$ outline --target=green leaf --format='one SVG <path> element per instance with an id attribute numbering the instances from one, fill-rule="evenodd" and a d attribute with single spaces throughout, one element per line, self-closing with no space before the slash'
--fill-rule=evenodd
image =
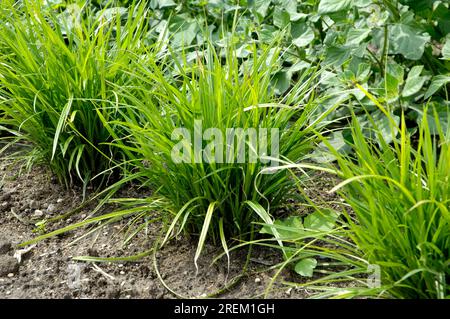
<path id="1" fill-rule="evenodd" d="M 420 90 L 423 86 L 428 77 L 424 76 L 420 76 L 421 73 L 423 69 L 422 65 L 418 66 L 414 66 L 409 73 L 405 83 L 404 90 L 403 88 L 402 95 L 404 97 L 409 97 L 419 92 Z"/>
<path id="2" fill-rule="evenodd" d="M 351 55 L 351 51 L 350 49 L 346 47 L 342 47 L 332 46 L 328 48 L 327 47 L 326 56 L 324 63 L 327 66 L 332 65 L 336 67 L 340 66 L 349 59 Z"/>
<path id="3" fill-rule="evenodd" d="M 306 230 L 309 230 L 325 232 L 332 230 L 334 227 L 339 214 L 330 210 L 326 210 L 322 211 L 317 211 L 307 216 L 304 221 L 304 226 Z"/>
<path id="4" fill-rule="evenodd" d="M 172 0 L 158 0 L 158 2 L 159 8 L 163 8 L 176 6 L 177 4 Z"/>
<path id="5" fill-rule="evenodd" d="M 393 128 L 390 119 L 380 110 L 376 110 L 370 114 L 371 120 L 365 115 L 357 117 L 359 121 L 363 131 L 364 135 L 369 138 L 376 140 L 378 139 L 376 134 L 381 134 L 385 142 L 389 143 L 393 140 L 393 136 L 397 136 L 398 132 L 397 128 Z M 400 121 L 400 117 L 394 114 L 390 114 L 390 118 L 394 121 L 398 128 Z M 382 142 L 379 142 L 380 147 Z"/>
<path id="6" fill-rule="evenodd" d="M 428 112 L 426 114 L 430 131 L 432 132 L 430 133 L 435 135 L 439 134 L 437 127 L 435 116 L 437 114 L 440 126 L 445 133 L 449 128 L 450 122 L 449 120 L 450 110 L 449 106 L 443 105 L 439 103 L 433 103 L 435 102 L 429 104 Z M 417 119 L 417 123 L 423 123 L 423 119 L 425 115 L 423 108 L 419 108 L 411 105 L 411 109 L 415 110 L 418 115 Z"/>
<path id="7" fill-rule="evenodd" d="M 314 33 L 313 29 L 303 22 L 292 24 L 291 33 L 293 40 L 293 44 L 297 46 L 298 47 L 304 47 L 310 44 L 314 39 Z"/>
<path id="8" fill-rule="evenodd" d="M 272 229 L 273 228 L 277 229 L 279 236 L 284 239 L 293 239 L 298 237 L 304 234 L 302 221 L 301 217 L 297 216 L 290 216 L 285 219 L 281 220 L 275 220 L 274 227 L 268 226 L 270 225 L 265 225 L 260 231 L 261 234 L 267 234 L 274 235 Z"/>
<path id="9" fill-rule="evenodd" d="M 351 146 L 347 144 L 343 135 L 343 131 L 338 131 L 332 133 L 327 139 L 327 141 L 331 146 L 336 151 L 341 154 L 348 154 L 351 150 Z M 314 161 L 320 163 L 328 163 L 336 160 L 336 156 L 330 152 L 328 148 L 324 142 L 319 144 L 319 145 L 313 153 L 314 157 Z"/>
<path id="10" fill-rule="evenodd" d="M 197 270 L 198 272 L 198 264 L 197 262 L 203 249 L 206 238 L 207 232 L 208 232 L 214 210 L 215 205 L 217 204 L 216 202 L 212 202 L 209 206 L 207 211 L 205 217 L 201 232 L 199 239 L 199 241 L 195 255 L 194 259 L 194 263 Z"/>
<path id="11" fill-rule="evenodd" d="M 425 94 L 425 99 L 427 99 L 438 91 L 440 88 L 448 83 L 450 83 L 450 75 L 438 75 L 433 77 L 430 85 L 428 89 Z"/>
<path id="12" fill-rule="evenodd" d="M 267 24 L 268 25 L 263 25 L 263 26 L 260 32 L 260 40 L 265 43 L 272 43 L 274 38 L 276 38 L 281 31 L 280 31 L 275 27 L 273 25 Z"/>
<path id="13" fill-rule="evenodd" d="M 340 11 L 344 10 L 348 10 L 354 5 L 353 0 L 321 0 L 318 7 L 318 13 L 324 15 L 322 14 L 326 14 Z"/>
<path id="14" fill-rule="evenodd" d="M 297 10 L 297 0 L 279 0 L 279 3 L 274 4 L 280 7 L 284 8 L 289 15 L 290 17 L 290 21 L 298 21 L 299 19 L 306 18 L 308 15 L 304 13 L 298 13 Z"/>
<path id="15" fill-rule="evenodd" d="M 412 60 L 419 60 L 422 56 L 424 52 L 426 43 L 430 42 L 430 36 L 419 29 L 414 28 L 408 25 L 400 24 L 393 24 L 389 29 L 390 48 L 390 52 L 394 54 L 402 54 L 406 58 Z"/>
<path id="16" fill-rule="evenodd" d="M 379 95 L 384 96 L 387 102 L 392 103 L 398 100 L 401 91 L 400 87 L 404 82 L 404 67 L 392 61 L 387 64 L 386 75 L 384 79 L 380 84 Z"/>
<path id="17" fill-rule="evenodd" d="M 356 46 L 360 44 L 361 42 L 367 38 L 371 31 L 371 30 L 366 28 L 356 29 L 352 29 L 354 28 L 350 29 L 347 35 L 346 47 L 347 46 Z"/>
<path id="18" fill-rule="evenodd" d="M 111 8 L 105 9 L 96 14 L 96 19 L 105 19 L 109 21 L 115 19 L 118 15 L 121 16 L 125 15 L 128 11 L 127 8 L 121 7 L 115 7 Z"/>
<path id="19" fill-rule="evenodd" d="M 73 99 L 72 96 L 62 110 L 61 114 L 58 121 L 54 137 L 53 143 L 52 156 L 51 160 L 53 160 L 55 155 L 59 140 L 60 135 L 68 116 L 70 112 L 72 105 Z"/>
<path id="20" fill-rule="evenodd" d="M 448 60 L 450 60 L 450 37 L 448 37 L 442 49 L 442 53 L 443 59 Z"/>
<path id="21" fill-rule="evenodd" d="M 317 264 L 317 260 L 313 258 L 306 258 L 301 260 L 296 264 L 294 269 L 296 273 L 302 276 L 307 277 L 312 277 L 313 275 L 314 269 L 316 268 Z"/>
<path id="22" fill-rule="evenodd" d="M 269 225 L 270 228 L 272 232 L 270 233 L 272 234 L 277 238 L 281 237 L 278 232 L 276 228 L 272 226 L 274 223 L 271 216 L 270 215 L 259 203 L 251 201 L 245 201 L 244 204 L 249 206 L 264 222 L 265 224 Z M 277 241 L 282 248 L 284 246 L 283 245 L 282 241 L 278 239 Z"/>
<path id="23" fill-rule="evenodd" d="M 275 92 L 276 94 L 280 95 L 284 93 L 289 89 L 291 80 L 292 74 L 291 72 L 287 72 L 281 71 L 276 73 L 272 80 L 273 86 L 274 84 Z"/>
<path id="24" fill-rule="evenodd" d="M 273 24 L 278 27 L 278 28 L 283 29 L 290 23 L 290 16 L 288 12 L 284 9 L 279 7 L 276 7 L 273 16 Z"/>
<path id="25" fill-rule="evenodd" d="M 271 1 L 269 0 L 255 0 L 253 4 L 254 10 L 259 16 L 262 19 L 266 17 L 268 11 L 269 5 L 270 7 Z"/>
<path id="26" fill-rule="evenodd" d="M 293 15 L 297 14 L 297 0 L 278 0 L 279 2 L 280 3 L 275 3 L 275 5 L 278 5 L 289 13 L 289 15 Z"/>
<path id="27" fill-rule="evenodd" d="M 199 30 L 198 24 L 196 22 L 192 21 L 193 22 L 187 22 L 182 24 L 179 30 L 174 34 L 172 38 L 172 42 L 173 46 L 178 47 L 180 47 L 184 45 L 190 45 L 194 39 L 197 34 Z"/>

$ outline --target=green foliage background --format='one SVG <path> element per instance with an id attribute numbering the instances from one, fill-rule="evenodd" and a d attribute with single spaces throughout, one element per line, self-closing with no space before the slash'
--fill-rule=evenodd
<path id="1" fill-rule="evenodd" d="M 360 119 L 363 128 L 374 128 L 364 111 L 368 109 L 380 128 L 387 127 L 388 123 L 371 100 L 353 84 L 358 83 L 371 92 L 380 102 L 390 103 L 392 116 L 398 121 L 401 110 L 406 111 L 408 126 L 415 131 L 418 123 L 424 116 L 424 104 L 431 103 L 429 119 L 433 108 L 444 115 L 449 104 L 448 87 L 450 80 L 450 14 L 449 3 L 445 1 L 423 0 L 416 1 L 372 0 L 209 0 L 151 0 L 148 5 L 151 10 L 148 19 L 149 30 L 144 40 L 147 44 L 166 39 L 173 49 L 179 48 L 191 53 L 187 58 L 187 63 L 195 61 L 196 49 L 205 42 L 204 31 L 208 30 L 217 48 L 233 46 L 238 57 L 244 60 L 251 54 L 253 42 L 271 43 L 275 37 L 281 36 L 283 52 L 279 67 L 274 74 L 273 84 L 280 95 L 288 91 L 306 69 L 319 64 L 325 69 L 320 80 L 320 93 L 331 97 L 323 105 L 323 111 L 339 102 L 343 106 L 328 118 L 335 123 L 336 129 L 330 137 L 335 146 L 346 152 L 345 140 L 350 136 L 347 126 L 351 108 Z M 45 2 L 50 10 L 60 10 L 61 20 L 74 19 L 74 15 L 87 5 L 95 9 L 110 6 L 107 12 L 112 15 L 121 14 L 125 20 L 127 8 L 133 1 L 72 1 L 53 0 Z M 384 137 L 389 138 L 386 130 Z"/>

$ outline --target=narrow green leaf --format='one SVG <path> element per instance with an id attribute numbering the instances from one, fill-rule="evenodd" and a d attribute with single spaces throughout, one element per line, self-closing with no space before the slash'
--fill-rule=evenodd
<path id="1" fill-rule="evenodd" d="M 62 110 L 61 114 L 58 121 L 54 138 L 53 143 L 52 156 L 51 160 L 53 160 L 56 152 L 57 147 L 59 142 L 59 138 L 62 130 L 72 107 L 73 97 L 70 97 L 67 103 Z"/>
<path id="2" fill-rule="evenodd" d="M 204 219 L 204 224 L 203 224 L 197 248 L 194 259 L 194 263 L 197 271 L 198 273 L 198 258 L 199 258 L 204 246 L 211 221 L 214 210 L 214 208 L 217 203 L 218 202 L 212 202 L 214 203 L 210 203 Z"/>

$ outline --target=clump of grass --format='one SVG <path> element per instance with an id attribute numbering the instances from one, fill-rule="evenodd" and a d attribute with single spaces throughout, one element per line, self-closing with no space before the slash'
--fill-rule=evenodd
<path id="1" fill-rule="evenodd" d="M 250 162 L 248 156 L 242 162 L 239 158 L 238 143 L 245 146 L 248 154 L 253 153 L 248 136 L 239 136 L 230 143 L 224 140 L 218 141 L 211 136 L 201 142 L 197 150 L 194 139 L 201 124 L 204 132 L 213 128 L 226 137 L 228 129 L 268 129 L 266 153 L 261 159 L 269 159 L 275 147 L 279 148 L 279 161 L 295 162 L 306 158 L 314 145 L 314 131 L 326 114 L 317 115 L 318 101 L 315 96 L 317 81 L 317 70 L 306 71 L 285 97 L 276 96 L 271 81 L 278 67 L 279 52 L 273 47 L 255 47 L 250 59 L 239 61 L 231 45 L 222 52 L 208 44 L 197 55 L 194 63 L 189 64 L 184 53 L 171 54 L 172 59 L 145 64 L 139 63 L 132 64 L 130 72 L 146 83 L 145 88 L 152 87 L 151 91 L 134 87 L 122 92 L 130 102 L 129 106 L 123 109 L 122 115 L 126 120 L 112 125 L 121 125 L 130 132 L 125 149 L 131 151 L 134 157 L 135 168 L 146 185 L 150 186 L 170 204 L 165 208 L 170 214 L 170 225 L 165 240 L 183 231 L 200 236 L 196 259 L 200 253 L 206 239 L 222 245 L 227 252 L 227 241 L 232 237 L 239 239 L 247 239 L 255 221 L 271 222 L 271 215 L 292 193 L 292 180 L 285 171 L 274 171 L 270 174 L 262 174 L 263 170 L 269 171 L 270 164 L 261 160 Z M 174 160 L 174 150 L 181 147 L 187 157 L 180 161 Z M 276 146 L 271 143 L 271 129 L 279 129 L 279 139 Z M 216 142 L 210 157 L 206 156 L 208 147 L 212 141 Z M 184 129 L 184 137 L 189 136 L 193 139 L 183 143 L 179 129 Z M 166 74 L 178 74 L 173 79 Z M 132 89 L 133 95 L 126 95 Z"/>
<path id="2" fill-rule="evenodd" d="M 10 133 L 33 146 L 33 162 L 40 161 L 48 164 L 61 181 L 68 185 L 82 182 L 86 186 L 97 175 L 106 176 L 101 173 L 107 171 L 118 160 L 122 158 L 121 151 L 108 145 L 112 140 L 111 133 L 102 125 L 102 119 L 111 120 L 118 116 L 117 108 L 120 98 L 115 87 L 129 84 L 129 79 L 122 69 L 128 66 L 132 57 L 142 51 L 142 36 L 146 29 L 146 13 L 145 2 L 131 7 L 126 15 L 103 10 L 95 14 L 86 7 L 71 4 L 62 15 L 42 7 L 38 1 L 25 1 L 21 4 L 9 5 L 9 10 L 2 10 L 2 23 L 0 27 L 0 48 L 4 56 L 0 65 L 0 95 L 2 99 L 0 105 L 0 127 L 7 127 Z"/>
<path id="3" fill-rule="evenodd" d="M 343 297 L 367 296 L 405 298 L 448 298 L 450 291 L 450 185 L 450 127 L 441 127 L 439 116 L 424 117 L 417 133 L 413 137 L 407 130 L 403 114 L 400 127 L 396 125 L 392 116 L 370 93 L 365 92 L 389 118 L 391 128 L 392 142 L 387 142 L 378 128 L 369 133 L 361 128 L 355 116 L 351 130 L 351 141 L 352 155 L 343 155 L 326 142 L 333 155 L 337 158 L 337 174 L 344 180 L 330 191 L 338 191 L 349 207 L 349 212 L 344 212 L 345 217 L 341 226 L 321 238 L 326 245 L 310 245 L 299 250 L 296 254 L 318 255 L 326 259 L 327 275 L 302 285 L 321 290 L 320 297 Z M 351 282 L 344 288 L 332 288 L 337 282 Z M 334 272 L 333 265 L 341 268 Z M 377 271 L 370 275 L 370 270 Z"/>
<path id="4" fill-rule="evenodd" d="M 376 140 L 367 139 L 355 120 L 352 134 L 353 140 L 354 158 L 338 157 L 339 166 L 345 181 L 334 189 L 342 189 L 342 195 L 351 206 L 356 218 L 349 223 L 351 237 L 371 264 L 379 265 L 381 270 L 381 283 L 390 295 L 399 298 L 445 298 L 449 296 L 450 268 L 450 215 L 449 211 L 450 195 L 450 129 L 440 127 L 437 115 L 432 124 L 437 126 L 438 135 L 432 135 L 428 118 L 424 117 L 420 127 L 417 145 L 413 145 L 413 141 L 406 129 L 404 118 L 400 129 L 400 139 L 394 141 L 393 145 L 387 145 L 381 134 L 376 133 Z"/>
<path id="5" fill-rule="evenodd" d="M 400 298 L 448 298 L 450 294 L 450 185 L 450 128 L 441 127 L 437 113 L 434 117 L 424 117 L 418 132 L 413 136 L 407 131 L 404 115 L 399 128 L 383 106 L 366 92 L 388 116 L 391 124 L 392 142 L 388 142 L 380 130 L 376 129 L 369 133 L 361 127 L 355 116 L 351 128 L 351 141 L 352 155 L 343 155 L 323 139 L 333 156 L 337 158 L 337 167 L 314 168 L 337 174 L 343 181 L 329 191 L 338 192 L 345 201 L 341 219 L 332 230 L 310 233 L 293 226 L 274 226 L 279 232 L 292 234 L 287 238 L 279 235 L 272 239 L 284 242 L 282 247 L 262 241 L 257 243 L 287 251 L 287 260 L 280 266 L 280 270 L 290 264 L 304 258 L 319 258 L 314 278 L 304 283 L 285 282 L 289 286 L 302 287 L 318 291 L 313 297 L 349 298 L 358 296 Z M 326 214 L 330 207 L 309 199 L 309 203 L 318 213 Z"/>

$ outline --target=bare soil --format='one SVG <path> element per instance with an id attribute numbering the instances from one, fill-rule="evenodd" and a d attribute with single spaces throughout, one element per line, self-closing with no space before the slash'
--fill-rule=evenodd
<path id="1" fill-rule="evenodd" d="M 28 247 L 21 247 L 17 245 L 40 234 L 35 224 L 40 221 L 69 212 L 79 206 L 82 200 L 80 189 L 67 190 L 56 182 L 53 176 L 43 167 L 34 167 L 30 172 L 18 174 L 16 167 L 4 161 L 0 163 L 0 298 L 167 298 L 184 297 L 188 298 L 203 297 L 219 292 L 214 296 L 220 298 L 261 298 L 276 271 L 266 268 L 281 262 L 279 251 L 254 247 L 247 272 L 230 289 L 221 291 L 225 286 L 241 275 L 247 256 L 247 250 L 243 249 L 232 254 L 229 269 L 226 257 L 211 265 L 211 261 L 223 251 L 208 245 L 200 258 L 198 274 L 194 264 L 196 240 L 183 237 L 170 242 L 155 255 L 151 254 L 135 262 L 88 262 L 72 260 L 77 256 L 89 256 L 110 257 L 131 256 L 151 249 L 161 233 L 161 222 L 149 223 L 127 246 L 123 246 L 124 234 L 130 221 L 125 219 L 91 232 L 88 236 L 82 237 L 92 228 L 83 228 L 50 238 Z M 287 287 L 281 282 L 299 280 L 297 276 L 286 268 L 277 279 L 268 296 L 272 298 L 305 298 L 310 294 L 307 290 Z M 76 214 L 48 226 L 41 231 L 48 232 L 87 219 L 95 205 L 89 205 Z M 130 186 L 118 195 L 126 197 L 145 197 L 146 193 Z M 118 207 L 104 206 L 102 213 L 109 213 Z"/>

